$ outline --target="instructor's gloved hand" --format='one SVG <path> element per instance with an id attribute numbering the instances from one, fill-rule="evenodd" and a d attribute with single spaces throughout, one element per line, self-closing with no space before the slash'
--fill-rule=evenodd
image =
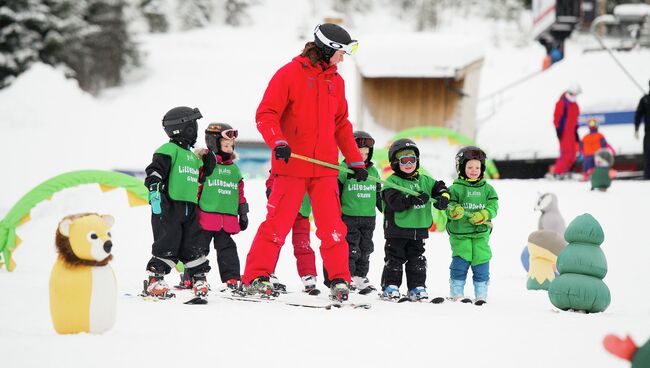
<path id="1" fill-rule="evenodd" d="M 468 220 L 471 224 L 476 225 L 481 225 L 485 223 L 485 222 L 489 220 L 490 215 L 488 211 L 484 209 L 481 210 L 477 212 L 476 212 L 471 216 L 470 216 Z"/>
<path id="2" fill-rule="evenodd" d="M 279 145 L 274 148 L 275 158 L 277 160 L 281 159 L 285 161 L 285 163 L 288 163 L 289 159 L 291 156 L 291 148 L 287 145 Z"/>
<path id="3" fill-rule="evenodd" d="M 444 210 L 448 207 L 449 201 L 449 194 L 447 193 L 443 193 L 443 194 L 434 198 L 436 201 L 433 205 L 433 207 L 439 210 Z"/>
<path id="4" fill-rule="evenodd" d="M 465 212 L 463 207 L 457 204 L 454 206 L 447 209 L 449 217 L 453 220 L 458 220 L 464 217 Z"/>
<path id="5" fill-rule="evenodd" d="M 242 214 L 240 215 L 239 216 L 239 224 L 241 231 L 243 231 L 247 229 L 249 221 L 247 216 L 246 214 Z"/>
<path id="6" fill-rule="evenodd" d="M 637 139 L 639 139 L 639 131 L 637 130 L 635 130 L 634 135 L 635 139 L 639 140 Z"/>
<path id="7" fill-rule="evenodd" d="M 161 202 L 161 194 L 160 189 L 162 183 L 158 182 L 150 185 L 149 188 L 149 201 L 151 205 L 152 213 L 158 215 L 162 213 Z"/>
<path id="8" fill-rule="evenodd" d="M 366 168 L 360 167 L 351 167 L 350 169 L 354 171 L 354 173 L 352 173 L 348 174 L 348 178 L 353 178 L 357 180 L 358 181 L 363 181 L 367 180 L 368 176 L 368 172 Z"/>

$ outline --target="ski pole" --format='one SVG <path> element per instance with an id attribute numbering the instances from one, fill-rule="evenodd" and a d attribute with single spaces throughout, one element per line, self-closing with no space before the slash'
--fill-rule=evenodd
<path id="1" fill-rule="evenodd" d="M 323 161 L 294 153 L 291 153 L 291 157 L 299 159 L 323 166 L 337 170 L 344 173 L 354 174 L 353 170 Z M 368 180 L 378 183 L 390 188 L 398 190 L 409 195 L 418 196 L 420 193 L 414 190 L 407 188 L 388 182 L 382 180 L 378 178 L 372 176 L 368 176 Z"/>

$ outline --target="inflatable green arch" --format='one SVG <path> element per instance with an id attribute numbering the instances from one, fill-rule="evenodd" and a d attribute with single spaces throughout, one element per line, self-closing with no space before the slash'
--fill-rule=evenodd
<path id="1" fill-rule="evenodd" d="M 112 171 L 92 170 L 83 170 L 65 173 L 52 178 L 37 186 L 20 199 L 0 222 L 0 270 L 4 264 L 8 271 L 13 271 L 15 263 L 12 259 L 12 254 L 21 241 L 16 234 L 16 228 L 29 220 L 31 209 L 39 203 L 50 198 L 55 193 L 65 189 L 85 184 L 99 184 L 101 189 L 105 192 L 120 187 L 126 190 L 130 206 L 148 205 L 148 193 L 141 180 L 129 175 Z"/>
<path id="2" fill-rule="evenodd" d="M 427 126 L 425 127 L 418 127 L 402 130 L 393 137 L 390 142 L 403 138 L 419 138 L 426 137 L 437 138 L 446 137 L 451 144 L 456 144 L 464 146 L 471 145 L 476 145 L 471 139 L 457 132 L 446 128 L 433 126 Z M 388 156 L 386 148 L 378 148 L 374 148 L 373 157 L 381 166 L 388 166 Z M 486 162 L 486 174 L 488 178 L 499 179 L 499 174 L 495 164 L 492 160 L 488 159 Z"/>

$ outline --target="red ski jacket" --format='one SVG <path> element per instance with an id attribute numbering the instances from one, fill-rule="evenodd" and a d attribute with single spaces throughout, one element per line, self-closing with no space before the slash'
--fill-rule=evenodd
<path id="1" fill-rule="evenodd" d="M 575 142 L 579 142 L 579 138 L 577 134 L 578 122 L 578 118 L 580 114 L 579 106 L 576 102 L 572 102 L 567 99 L 564 94 L 563 94 L 557 102 L 555 107 L 554 116 L 554 125 L 556 129 L 557 136 L 560 141 Z"/>
<path id="2" fill-rule="evenodd" d="M 348 119 L 348 110 L 344 82 L 335 65 L 323 69 L 320 65 L 312 66 L 308 58 L 298 56 L 277 71 L 270 81 L 256 113 L 257 128 L 268 146 L 272 149 L 279 145 L 288 144 L 292 152 L 338 165 L 338 150 L 340 149 L 350 167 L 365 167 L 353 136 L 351 124 Z M 276 159 L 272 153 L 272 173 L 286 176 L 303 177 L 337 176 L 339 171 L 291 157 L 288 163 Z"/>

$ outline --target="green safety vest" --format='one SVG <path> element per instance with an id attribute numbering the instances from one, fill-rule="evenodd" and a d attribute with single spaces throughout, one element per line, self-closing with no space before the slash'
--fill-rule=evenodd
<path id="1" fill-rule="evenodd" d="M 354 179 L 348 179 L 348 173 L 344 172 L 340 172 L 338 179 L 343 185 L 341 196 L 341 209 L 343 214 L 349 216 L 355 216 L 374 217 L 376 214 L 375 210 L 376 202 L 376 183 L 369 180 L 362 181 L 360 182 Z M 378 179 L 379 175 L 377 169 L 373 165 L 368 168 L 368 174 Z M 347 167 L 346 162 L 341 162 L 340 166 Z"/>
<path id="2" fill-rule="evenodd" d="M 167 191 L 171 199 L 177 201 L 183 201 L 197 203 L 199 170 L 202 165 L 202 161 L 191 151 L 180 147 L 172 142 L 167 142 L 157 149 L 155 153 L 166 155 L 171 157 L 171 167 L 168 182 L 168 186 Z"/>
<path id="3" fill-rule="evenodd" d="M 228 165 L 217 165 L 211 175 L 206 178 L 199 201 L 199 206 L 203 211 L 208 212 L 238 215 L 239 203 L 239 183 L 242 179 L 241 172 L 236 164 Z"/>
<path id="4" fill-rule="evenodd" d="M 428 229 L 433 223 L 432 210 L 431 202 L 430 201 L 425 204 L 412 206 L 403 211 L 398 211 L 394 212 L 394 218 L 395 224 L 401 228 L 424 228 Z M 386 181 L 406 188 L 431 195 L 432 190 L 437 181 L 427 175 L 420 173 L 417 181 L 402 178 L 394 174 L 389 177 Z M 384 184 L 382 191 L 390 188 Z"/>

